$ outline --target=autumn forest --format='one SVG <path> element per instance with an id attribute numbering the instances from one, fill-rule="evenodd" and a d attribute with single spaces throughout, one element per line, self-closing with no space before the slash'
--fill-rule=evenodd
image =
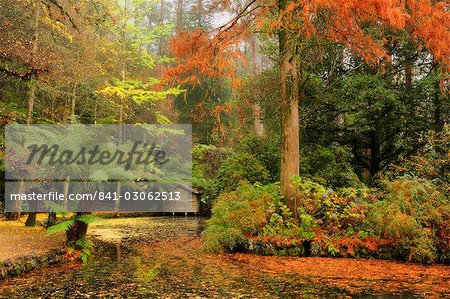
<path id="1" fill-rule="evenodd" d="M 0 298 L 448 298 L 450 291 L 450 5 L 443 0 L 0 0 Z M 59 195 L 65 198 L 73 191 L 95 199 L 98 193 L 121 197 L 102 209 L 78 202 L 73 206 L 67 203 L 13 201 L 11 193 Z M 59 169 L 43 153 L 37 167 L 29 164 L 38 145 L 59 148 L 69 157 Z M 70 153 L 91 144 L 100 153 L 99 166 L 70 164 Z M 144 152 L 149 145 L 153 164 L 134 163 L 111 165 L 111 152 L 137 157 L 139 146 Z"/>

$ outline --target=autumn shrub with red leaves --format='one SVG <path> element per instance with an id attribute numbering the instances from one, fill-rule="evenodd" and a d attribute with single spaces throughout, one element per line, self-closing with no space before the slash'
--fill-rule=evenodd
<path id="1" fill-rule="evenodd" d="M 448 261 L 450 250 L 450 237 L 449 233 L 450 221 L 450 203 L 447 195 L 429 180 L 409 177 L 403 177 L 392 181 L 384 182 L 383 199 L 372 206 L 367 220 L 374 234 L 384 241 L 383 245 L 378 248 L 377 255 L 384 258 L 393 258 L 425 263 L 438 261 L 443 262 Z"/>
<path id="2" fill-rule="evenodd" d="M 353 248 L 340 242 L 343 238 L 358 237 L 361 241 L 351 241 L 363 246 L 365 241 L 370 239 L 368 233 L 361 233 L 367 211 L 367 203 L 374 199 L 365 189 L 344 189 L 338 193 L 306 178 L 293 178 L 292 185 L 298 192 L 300 206 L 298 219 L 294 219 L 292 211 L 288 209 L 279 193 L 278 185 L 274 184 L 265 186 L 243 183 L 236 192 L 222 193 L 214 204 L 211 218 L 208 222 L 208 226 L 204 234 L 206 247 L 212 251 L 234 251 L 238 250 L 251 251 L 266 254 L 285 254 L 302 255 L 309 254 L 308 242 L 319 242 L 324 251 L 318 255 L 327 255 L 340 253 L 347 246 L 347 250 L 353 254 Z M 373 248 L 372 239 L 367 247 Z"/>
<path id="3" fill-rule="evenodd" d="M 298 206 L 296 219 L 281 196 L 277 184 L 266 185 L 243 183 L 235 192 L 223 192 L 214 203 L 212 215 L 204 234 L 206 247 L 212 251 L 245 251 L 263 254 L 332 256 L 341 257 L 370 257 L 426 263 L 439 262 L 447 264 L 450 260 L 450 202 L 449 198 L 450 136 L 449 127 L 445 127 L 443 131 L 429 136 L 423 149 L 380 179 L 379 189 L 370 189 L 363 185 L 355 187 L 334 190 L 308 178 L 302 177 L 294 177 L 291 182 Z"/>
<path id="4" fill-rule="evenodd" d="M 283 199 L 279 194 L 278 185 L 251 185 L 245 182 L 234 192 L 221 194 L 214 205 L 212 217 L 204 234 L 205 245 L 209 251 L 244 251 L 262 254 L 299 256 L 308 255 L 338 257 L 369 257 L 404 260 L 423 263 L 448 261 L 449 251 L 449 220 L 450 211 L 447 197 L 430 181 L 401 178 L 385 183 L 383 189 L 375 190 L 363 186 L 356 188 L 345 188 L 334 191 L 306 178 L 296 177 L 292 181 L 292 186 L 295 190 L 299 205 L 297 220 L 284 203 Z"/>
<path id="5" fill-rule="evenodd" d="M 216 200 L 212 209 L 212 216 L 207 222 L 207 228 L 203 234 L 205 249 L 212 252 L 245 250 L 249 244 L 249 240 L 257 236 L 259 232 L 267 223 L 266 208 L 270 202 L 276 201 L 280 201 L 278 186 L 274 184 L 265 186 L 258 184 L 252 185 L 245 181 L 243 181 L 236 191 L 222 193 Z"/>
<path id="6" fill-rule="evenodd" d="M 440 132 L 430 132 L 422 141 L 426 144 L 414 155 L 401 163 L 385 174 L 383 182 L 383 201 L 376 204 L 371 214 L 371 223 L 377 230 L 377 235 L 391 242 L 379 250 L 380 254 L 387 257 L 402 257 L 412 261 L 427 262 L 439 261 L 447 264 L 450 260 L 450 126 L 446 125 Z"/>

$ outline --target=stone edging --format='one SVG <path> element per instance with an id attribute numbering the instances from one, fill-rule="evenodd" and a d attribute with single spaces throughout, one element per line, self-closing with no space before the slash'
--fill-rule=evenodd
<path id="1" fill-rule="evenodd" d="M 47 267 L 48 266 L 64 263 L 69 261 L 69 259 L 65 257 L 66 251 L 65 249 L 53 249 L 46 253 L 38 255 L 34 254 L 26 256 L 0 261 L 0 281 L 5 279 L 9 277 L 15 276 L 32 271 L 33 270 Z"/>

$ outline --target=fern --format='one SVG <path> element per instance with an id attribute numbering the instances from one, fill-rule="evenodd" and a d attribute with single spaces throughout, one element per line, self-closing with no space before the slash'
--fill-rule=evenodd
<path id="1" fill-rule="evenodd" d="M 95 216 L 91 214 L 86 214 L 76 218 L 76 220 L 83 222 L 89 225 L 90 224 L 96 222 L 103 221 L 103 219 L 99 217 Z"/>
<path id="2" fill-rule="evenodd" d="M 47 228 L 47 234 L 54 234 L 56 233 L 68 231 L 71 228 L 75 221 L 75 219 L 70 219 L 72 220 L 67 220 Z"/>
<path id="3" fill-rule="evenodd" d="M 76 221 L 80 221 L 85 223 L 88 225 L 93 223 L 96 222 L 102 221 L 103 219 L 99 217 L 95 216 L 91 214 L 87 214 L 68 220 L 67 220 L 47 228 L 47 234 L 54 234 L 56 233 L 68 231 Z"/>
<path id="4" fill-rule="evenodd" d="M 52 201 L 44 201 L 44 205 L 48 208 L 53 212 L 58 213 L 65 215 L 68 212 L 66 208 L 65 208 L 61 205 Z"/>

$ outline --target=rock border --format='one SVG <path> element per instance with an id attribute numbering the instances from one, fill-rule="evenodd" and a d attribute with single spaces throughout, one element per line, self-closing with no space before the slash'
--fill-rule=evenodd
<path id="1" fill-rule="evenodd" d="M 70 261 L 66 256 L 67 251 L 64 249 L 51 249 L 50 251 L 44 254 L 39 255 L 33 254 L 16 258 L 8 259 L 0 261 L 0 281 L 4 280 L 8 278 L 32 271 L 33 270 L 44 268 L 49 266 L 61 264 Z"/>

